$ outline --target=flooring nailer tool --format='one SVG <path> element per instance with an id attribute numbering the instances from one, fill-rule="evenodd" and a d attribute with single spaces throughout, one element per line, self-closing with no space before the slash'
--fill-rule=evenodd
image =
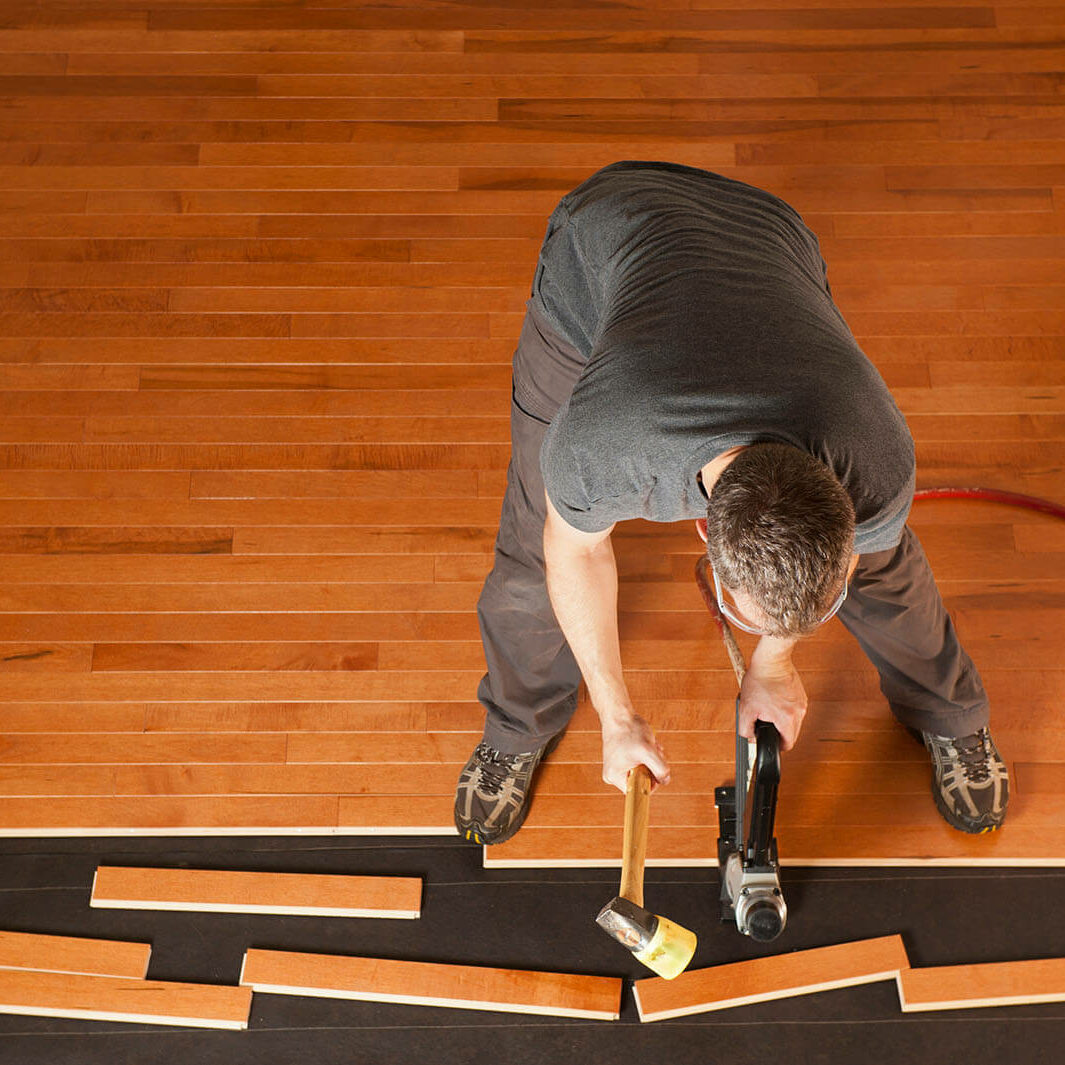
<path id="1" fill-rule="evenodd" d="M 756 722 L 756 740 L 752 743 L 739 733 L 739 700 L 737 696 L 735 726 L 736 771 L 734 785 L 715 788 L 715 799 L 719 816 L 718 863 L 720 868 L 722 921 L 734 921 L 740 932 L 760 942 L 770 942 L 784 930 L 788 911 L 780 886 L 777 844 L 773 834 L 780 773 L 780 735 L 772 723 Z M 718 608 L 716 595 L 707 574 L 709 560 L 703 555 L 696 564 L 696 581 L 721 634 L 738 682 L 741 686 L 746 665 L 728 623 Z"/>

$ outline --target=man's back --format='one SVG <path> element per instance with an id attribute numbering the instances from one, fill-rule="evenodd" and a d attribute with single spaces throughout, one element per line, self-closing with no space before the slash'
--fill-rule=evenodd
<path id="1" fill-rule="evenodd" d="M 553 419 L 542 452 L 546 488 L 560 514 L 574 527 L 593 532 L 625 518 L 671 521 L 702 516 L 706 501 L 696 478 L 699 468 L 732 446 L 769 441 L 796 445 L 831 467 L 852 497 L 859 524 L 856 551 L 874 551 L 895 545 L 904 525 L 913 483 L 913 448 L 905 423 L 878 373 L 861 351 L 830 297 L 817 241 L 791 206 L 765 191 L 704 171 L 669 163 L 622 162 L 601 170 L 564 198 L 552 215 L 533 286 L 533 301 L 550 324 L 588 359 L 572 394 Z"/>

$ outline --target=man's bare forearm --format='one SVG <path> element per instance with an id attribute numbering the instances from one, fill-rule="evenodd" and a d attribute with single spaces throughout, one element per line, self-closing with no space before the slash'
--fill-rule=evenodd
<path id="1" fill-rule="evenodd" d="M 591 700 L 604 723 L 632 714 L 631 702 L 623 676 L 617 618 L 618 579 L 615 558 L 609 537 L 588 551 L 576 551 L 553 543 L 550 536 L 545 536 L 544 549 L 548 591 L 557 619 L 584 677 Z"/>

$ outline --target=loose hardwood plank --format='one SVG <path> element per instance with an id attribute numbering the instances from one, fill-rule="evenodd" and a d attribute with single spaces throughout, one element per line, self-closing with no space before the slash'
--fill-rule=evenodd
<path id="1" fill-rule="evenodd" d="M 127 978 L 137 980 L 146 976 L 152 945 L 143 943 L 35 934 L 0 930 L 0 970 L 11 969 Z"/>
<path id="2" fill-rule="evenodd" d="M 243 1030 L 247 1028 L 251 1004 L 251 991 L 246 988 L 215 985 L 169 983 L 101 976 L 4 970 L 0 972 L 0 1013 L 12 1014 Z"/>
<path id="3" fill-rule="evenodd" d="M 290 994 L 386 1002 L 606 1020 L 618 1020 L 622 982 L 617 978 L 496 969 L 479 967 L 253 949 L 246 952 L 240 983 L 262 993 Z"/>
<path id="4" fill-rule="evenodd" d="M 411 920 L 420 916 L 422 887 L 421 878 L 253 872 L 220 870 L 145 868 L 98 866 L 94 878 L 90 906 L 100 908 L 275 914 L 332 917 L 367 917 Z"/>
<path id="5" fill-rule="evenodd" d="M 997 963 L 917 968 L 900 972 L 898 982 L 901 1009 L 905 1012 L 975 1008 L 1065 1001 L 1065 958 L 1047 958 Z"/>
<path id="6" fill-rule="evenodd" d="M 634 992 L 641 1020 L 645 1022 L 687 1016 L 709 1011 L 897 978 L 901 971 L 908 969 L 909 963 L 901 936 L 895 935 L 750 960 L 699 970 L 689 970 L 672 981 L 655 978 L 635 981 Z"/>

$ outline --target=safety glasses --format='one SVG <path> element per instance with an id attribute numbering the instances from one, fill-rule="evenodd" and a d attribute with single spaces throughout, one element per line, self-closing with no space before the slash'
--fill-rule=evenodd
<path id="1" fill-rule="evenodd" d="M 731 623 L 743 631 L 753 635 L 763 636 L 768 634 L 744 619 L 735 607 L 724 599 L 720 582 L 716 571 L 711 564 L 710 568 L 713 576 L 716 599 L 719 609 L 724 617 Z M 818 627 L 831 619 L 839 611 L 846 599 L 848 584 L 846 580 L 838 597 L 831 608 L 818 622 Z"/>

